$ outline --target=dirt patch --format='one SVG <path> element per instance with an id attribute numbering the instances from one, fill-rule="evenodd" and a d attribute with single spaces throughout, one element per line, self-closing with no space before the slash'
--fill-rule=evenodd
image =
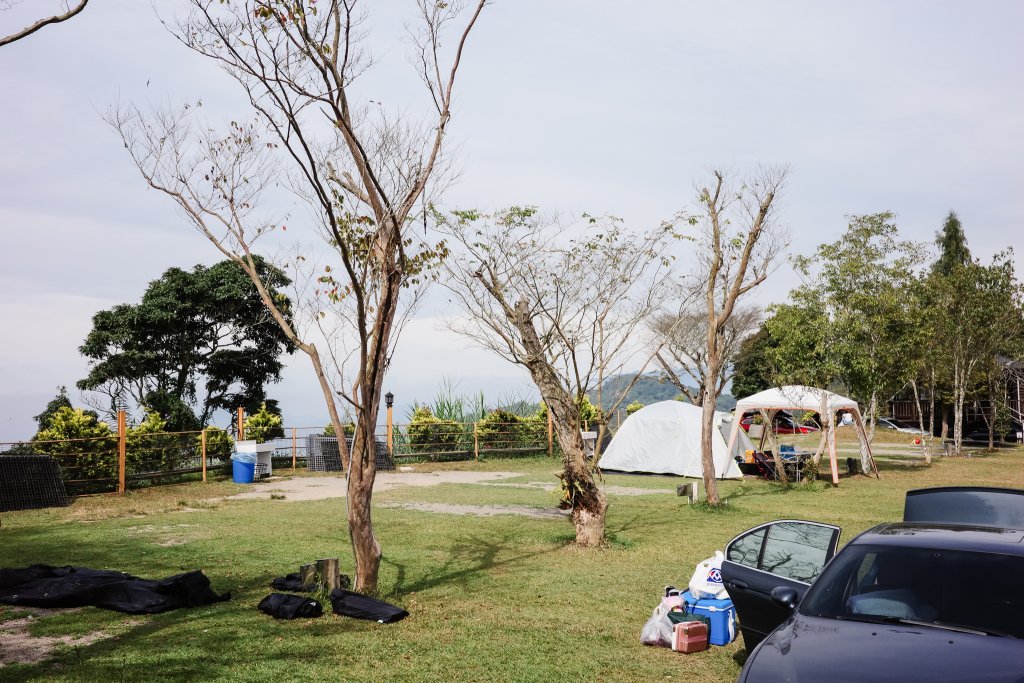
<path id="1" fill-rule="evenodd" d="M 660 488 L 658 489 L 630 487 L 626 486 L 606 486 L 604 489 L 608 495 L 635 496 L 661 494 L 670 494 L 675 493 L 673 490 Z M 507 483 L 481 482 L 481 485 L 497 487 L 542 490 L 548 492 L 552 492 L 557 488 L 557 484 L 546 482 Z"/>
<path id="2" fill-rule="evenodd" d="M 443 514 L 481 516 L 514 515 L 540 519 L 554 519 L 563 520 L 568 517 L 568 511 L 556 509 L 538 508 L 526 506 L 504 505 L 485 506 L 432 503 L 408 503 L 404 504 L 386 504 L 381 507 L 397 508 Z"/>
<path id="3" fill-rule="evenodd" d="M 63 645 L 86 646 L 97 641 L 111 637 L 107 634 L 99 631 L 77 636 L 32 636 L 29 631 L 37 619 L 33 614 L 29 616 L 0 623 L 0 668 L 9 664 L 32 664 L 48 658 L 56 648 Z"/>
<path id="4" fill-rule="evenodd" d="M 346 493 L 344 476 L 328 477 L 297 477 L 285 480 L 251 485 L 249 491 L 227 497 L 227 500 L 261 499 L 268 500 L 273 496 L 277 500 L 294 501 L 306 501 L 345 497 Z M 471 484 L 522 476 L 519 472 L 486 472 L 441 471 L 437 472 L 379 472 L 375 477 L 374 492 L 382 492 L 401 486 L 431 486 L 448 483 Z"/>

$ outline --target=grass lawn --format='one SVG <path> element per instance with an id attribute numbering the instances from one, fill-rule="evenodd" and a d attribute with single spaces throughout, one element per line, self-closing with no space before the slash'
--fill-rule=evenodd
<path id="1" fill-rule="evenodd" d="M 804 518 L 840 524 L 845 539 L 879 522 L 900 519 L 905 490 L 934 485 L 969 484 L 1024 487 L 1024 449 L 1009 449 L 968 458 L 937 459 L 931 467 L 881 464 L 883 478 L 845 477 L 837 489 L 819 482 L 786 488 L 757 480 L 721 483 L 729 504 L 719 512 L 686 505 L 675 495 L 612 496 L 607 521 L 609 544 L 601 550 L 576 550 L 569 521 L 512 516 L 459 516 L 406 509 L 399 505 L 415 502 L 552 507 L 555 495 L 536 487 L 445 485 L 428 488 L 401 487 L 376 495 L 375 527 L 384 551 L 381 573 L 382 597 L 409 609 L 411 616 L 398 624 L 383 625 L 330 616 L 315 620 L 277 623 L 255 607 L 269 591 L 269 580 L 317 558 L 341 556 L 344 571 L 351 573 L 352 563 L 344 529 L 342 501 L 223 501 L 220 497 L 245 488 L 225 481 L 160 487 L 114 496 L 83 497 L 66 509 L 0 514 L 0 567 L 17 567 L 37 563 L 115 568 L 152 579 L 201 567 L 219 591 L 231 590 L 231 602 L 140 618 L 92 608 L 43 614 L 34 619 L 29 633 L 36 636 L 74 636 L 100 632 L 110 637 L 84 645 L 64 644 L 44 663 L 0 667 L 0 681 L 417 681 L 733 681 L 743 661 L 742 641 L 689 656 L 639 645 L 639 634 L 665 584 L 686 585 L 694 565 L 746 528 L 778 517 Z M 420 469 L 483 469 L 521 472 L 523 476 L 502 483 L 554 483 L 557 464 L 547 458 L 416 466 Z M 608 485 L 671 490 L 681 481 L 677 478 L 615 475 L 606 477 Z M 21 609 L 0 606 L 0 624 L 26 615 Z"/>

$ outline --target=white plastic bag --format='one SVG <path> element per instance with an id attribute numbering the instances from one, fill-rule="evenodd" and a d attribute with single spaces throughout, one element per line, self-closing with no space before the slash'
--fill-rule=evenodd
<path id="1" fill-rule="evenodd" d="M 688 585 L 690 592 L 695 599 L 722 599 L 728 596 L 722 581 L 721 567 L 724 556 L 721 551 L 716 551 L 714 557 L 705 560 L 698 564 Z"/>
<path id="2" fill-rule="evenodd" d="M 667 615 L 669 610 L 660 604 L 652 613 L 652 616 L 644 626 L 641 635 L 641 640 L 642 644 L 647 645 L 665 647 L 671 647 L 673 626 Z"/>

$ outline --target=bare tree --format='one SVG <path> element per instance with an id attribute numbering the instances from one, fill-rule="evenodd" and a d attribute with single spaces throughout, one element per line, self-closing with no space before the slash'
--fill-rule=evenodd
<path id="1" fill-rule="evenodd" d="M 309 355 L 337 435 L 344 434 L 335 397 L 340 397 L 355 416 L 356 426 L 351 452 L 342 451 L 347 480 L 347 522 L 356 562 L 356 589 L 369 593 L 376 589 L 381 550 L 372 528 L 371 501 L 375 470 L 375 432 L 384 375 L 398 334 L 403 290 L 421 284 L 444 254 L 444 246 L 421 244 L 413 235 L 414 208 L 431 194 L 430 184 L 444 165 L 443 146 L 450 118 L 454 85 L 466 42 L 487 0 L 473 3 L 445 58 L 441 40 L 462 14 L 462 4 L 419 1 L 418 29 L 411 32 L 415 66 L 428 91 L 428 119 L 422 122 L 406 112 L 357 98 L 352 84 L 374 67 L 374 58 L 366 48 L 365 15 L 354 0 L 244 1 L 190 0 L 191 13 L 171 30 L 184 45 L 218 64 L 241 86 L 257 116 L 254 124 L 232 122 L 228 133 L 220 138 L 208 126 L 192 124 L 195 107 L 149 115 L 124 107 L 108 117 L 149 185 L 174 199 L 190 222 L 223 254 L 238 263 L 252 279 L 271 314 L 297 348 Z M 289 187 L 303 200 L 333 256 L 315 278 L 314 293 L 319 303 L 303 321 L 291 325 L 255 270 L 251 249 L 253 242 L 284 223 L 259 211 L 258 204 L 285 173 Z M 318 331 L 331 335 L 331 319 L 355 340 L 348 349 L 329 348 L 327 358 L 337 360 L 334 379 L 314 340 Z M 333 386 L 343 378 L 350 378 L 343 388 Z"/>
<path id="2" fill-rule="evenodd" d="M 693 288 L 680 284 L 677 297 L 681 302 L 676 312 L 664 312 L 654 315 L 648 323 L 654 346 L 660 347 L 655 356 L 661 368 L 661 378 L 675 386 L 695 405 L 702 406 L 705 395 L 703 389 L 708 379 L 707 315 L 703 307 L 704 301 L 700 300 L 695 305 Z M 720 395 L 733 376 L 733 363 L 744 340 L 757 331 L 762 318 L 762 310 L 755 306 L 739 306 L 726 322 L 721 331 L 720 353 L 723 360 L 718 377 L 713 379 L 715 386 L 715 396 Z"/>
<path id="3" fill-rule="evenodd" d="M 49 25 L 61 23 L 72 18 L 84 10 L 90 0 L 81 0 L 73 7 L 66 2 L 61 3 L 64 11 L 51 16 L 40 19 L 27 27 L 5 36 L 0 36 L 0 47 L 7 45 L 27 37 Z"/>
<path id="4" fill-rule="evenodd" d="M 704 379 L 702 387 L 702 468 L 707 500 L 712 505 L 719 504 L 712 447 L 715 404 L 722 386 L 721 377 L 729 357 L 726 344 L 730 321 L 736 312 L 737 302 L 763 282 L 776 266 L 778 258 L 787 245 L 787 235 L 778 222 L 776 198 L 784 186 L 788 173 L 787 167 L 761 169 L 739 182 L 720 171 L 712 171 L 713 182 L 698 189 L 700 213 L 696 220 L 702 228 L 696 251 L 698 262 L 693 281 L 706 305 Z M 781 463 L 776 463 L 783 478 Z"/>
<path id="5" fill-rule="evenodd" d="M 467 210 L 437 217 L 445 231 L 453 237 L 453 254 L 445 262 L 445 282 L 464 315 L 451 324 L 452 329 L 482 347 L 527 370 L 549 410 L 563 455 L 562 506 L 571 510 L 578 545 L 587 546 L 602 543 L 607 499 L 595 480 L 597 464 L 586 457 L 580 427 L 579 407 L 587 393 L 632 362 L 644 368 L 651 359 L 636 332 L 661 299 L 661 287 L 674 263 L 666 252 L 676 233 L 667 225 L 640 235 L 623 230 L 619 220 L 589 218 L 579 239 L 567 238 L 567 227 L 539 216 L 534 208 L 510 208 L 488 216 Z"/>

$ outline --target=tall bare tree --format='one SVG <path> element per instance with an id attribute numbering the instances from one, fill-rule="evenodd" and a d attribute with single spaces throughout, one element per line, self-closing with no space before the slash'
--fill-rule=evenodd
<path id="1" fill-rule="evenodd" d="M 655 356 L 661 368 L 661 378 L 677 387 L 694 405 L 702 406 L 705 395 L 703 390 L 708 378 L 707 347 L 707 329 L 708 317 L 703 307 L 704 301 L 700 298 L 695 305 L 692 289 L 683 285 L 678 293 L 680 304 L 677 311 L 656 313 L 647 324 L 652 334 L 652 344 L 660 349 Z M 715 382 L 715 396 L 720 395 L 733 376 L 733 363 L 743 342 L 757 331 L 762 319 L 762 310 L 755 306 L 739 306 L 722 328 L 720 351 L 723 362 Z"/>
<path id="2" fill-rule="evenodd" d="M 47 26 L 63 22 L 72 18 L 84 10 L 90 0 L 81 0 L 73 6 L 66 2 L 61 3 L 62 11 L 50 16 L 42 18 L 24 28 L 7 35 L 0 34 L 0 47 L 7 45 L 27 37 Z M 10 0 L 0 3 L 0 7 L 5 4 L 10 6 Z"/>
<path id="3" fill-rule="evenodd" d="M 453 254 L 444 262 L 444 281 L 462 310 L 462 317 L 452 322 L 452 330 L 528 371 L 550 413 L 563 455 L 562 506 L 571 510 L 578 545 L 596 545 L 603 541 L 607 498 L 595 480 L 596 463 L 586 457 L 580 427 L 579 407 L 587 393 L 632 362 L 644 367 L 651 360 L 636 331 L 661 300 L 661 287 L 674 263 L 667 251 L 676 233 L 667 225 L 640 235 L 624 230 L 618 220 L 589 218 L 578 239 L 565 237 L 575 231 L 539 215 L 534 208 L 510 208 L 488 216 L 467 210 L 437 217 L 453 241 Z"/>
<path id="4" fill-rule="evenodd" d="M 241 87 L 256 114 L 255 124 L 233 123 L 221 138 L 206 125 L 192 125 L 195 108 L 144 115 L 136 107 L 113 111 L 109 118 L 148 184 L 175 200 L 193 226 L 251 277 L 268 309 L 294 345 L 310 357 L 336 432 L 343 435 L 336 396 L 355 414 L 356 428 L 350 455 L 342 449 L 347 481 L 347 522 L 356 562 L 356 589 L 369 593 L 376 589 L 381 550 L 372 528 L 371 501 L 375 471 L 375 432 L 384 376 L 398 332 L 402 290 L 419 284 L 444 253 L 444 246 L 421 244 L 414 236 L 412 219 L 418 202 L 426 200 L 444 163 L 443 148 L 451 113 L 454 84 L 468 38 L 486 2 L 474 2 L 445 51 L 441 41 L 464 15 L 462 4 L 418 0 L 418 28 L 410 30 L 416 69 L 426 87 L 428 116 L 422 121 L 402 110 L 359 98 L 352 85 L 374 68 L 374 57 L 366 48 L 366 15 L 354 0 L 190 0 L 191 13 L 171 30 L 184 45 L 222 67 Z M 329 315 L 341 316 L 354 339 L 352 370 L 330 369 L 315 341 L 317 329 L 289 323 L 258 274 L 251 250 L 254 240 L 285 225 L 257 209 L 260 201 L 282 177 L 306 205 L 334 260 L 318 271 L 314 293 L 322 304 L 312 319 L 317 326 Z M 339 358 L 331 347 L 327 358 Z"/>
<path id="5" fill-rule="evenodd" d="M 788 243 L 788 235 L 778 221 L 777 199 L 789 174 L 786 167 L 764 167 L 740 181 L 716 170 L 712 172 L 712 182 L 698 188 L 699 213 L 696 218 L 702 229 L 696 250 L 698 262 L 693 280 L 705 303 L 705 373 L 702 394 L 702 466 L 707 502 L 712 505 L 719 504 L 712 444 L 715 405 L 721 386 L 721 377 L 728 359 L 726 343 L 730 320 L 736 312 L 737 302 L 766 280 Z"/>

